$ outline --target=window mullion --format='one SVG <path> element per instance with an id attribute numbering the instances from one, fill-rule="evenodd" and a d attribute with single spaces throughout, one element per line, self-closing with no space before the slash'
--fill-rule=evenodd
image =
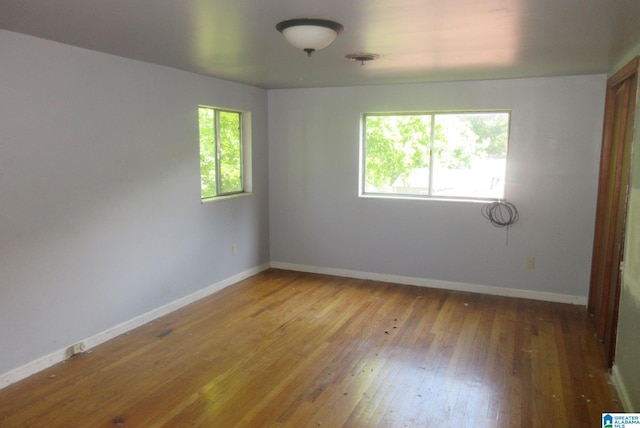
<path id="1" fill-rule="evenodd" d="M 221 195 L 221 161 L 220 126 L 220 121 L 219 110 L 215 109 L 214 111 L 215 141 L 215 151 L 216 163 L 215 167 L 216 177 L 216 194 L 217 196 Z"/>
<path id="2" fill-rule="evenodd" d="M 239 143 L 240 147 L 239 148 L 240 158 L 239 162 L 240 162 L 239 166 L 240 172 L 240 179 L 241 183 L 244 183 L 244 158 L 245 154 L 242 147 L 243 143 L 243 120 L 242 115 L 238 112 L 238 127 Z"/>
<path id="3" fill-rule="evenodd" d="M 433 195 L 433 186 L 434 164 L 434 154 L 435 130 L 435 114 L 430 115 L 431 120 L 430 133 L 429 161 L 429 182 L 428 195 L 431 196 Z"/>
<path id="4" fill-rule="evenodd" d="M 365 176 L 366 172 L 367 146 L 367 119 L 368 115 L 364 114 L 362 123 L 361 136 L 360 135 L 361 141 L 361 156 L 359 168 L 360 186 L 360 193 L 365 195 L 366 191 L 366 180 Z"/>

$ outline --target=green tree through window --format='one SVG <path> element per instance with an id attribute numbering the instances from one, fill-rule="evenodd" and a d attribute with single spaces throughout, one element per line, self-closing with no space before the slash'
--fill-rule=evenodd
<path id="1" fill-rule="evenodd" d="M 505 176 L 510 114 L 506 112 L 470 112 L 460 113 L 365 114 L 364 127 L 362 193 L 379 195 L 460 198 L 499 199 L 504 197 L 504 180 Z"/>
<path id="2" fill-rule="evenodd" d="M 219 196 L 243 192 L 242 126 L 241 121 L 243 115 L 239 112 L 221 110 L 210 107 L 200 106 L 199 111 L 200 153 L 201 185 L 201 199 L 208 199 Z"/>

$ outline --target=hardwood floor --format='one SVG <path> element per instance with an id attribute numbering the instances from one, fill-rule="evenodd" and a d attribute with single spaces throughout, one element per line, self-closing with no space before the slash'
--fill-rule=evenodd
<path id="1" fill-rule="evenodd" d="M 268 270 L 0 391 L 0 427 L 407 427 L 600 427 L 601 413 L 623 411 L 607 376 L 603 345 L 595 341 L 585 307 L 431 289 L 278 270 Z"/>

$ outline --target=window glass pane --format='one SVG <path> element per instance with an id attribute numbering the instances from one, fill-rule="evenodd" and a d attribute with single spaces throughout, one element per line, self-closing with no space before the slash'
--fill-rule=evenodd
<path id="1" fill-rule="evenodd" d="M 200 107 L 199 112 L 200 155 L 201 185 L 201 197 L 204 199 L 216 196 L 216 153 L 215 120 L 215 110 L 210 108 Z"/>
<path id="2" fill-rule="evenodd" d="M 246 189 L 243 177 L 243 159 L 242 112 L 237 112 L 220 110 L 212 107 L 199 106 L 200 155 L 201 185 L 201 196 L 203 200 L 219 196 L 242 192 Z"/>
<path id="3" fill-rule="evenodd" d="M 431 120 L 429 115 L 366 115 L 365 120 L 365 164 L 364 191 L 370 193 L 411 193 L 428 191 L 429 185 L 429 153 Z"/>
<path id="4" fill-rule="evenodd" d="M 470 114 L 443 114 L 435 116 L 434 161 L 434 168 L 432 188 L 432 195 L 447 197 L 464 197 L 497 199 L 503 197 L 506 162 L 509 119 L 508 113 L 474 113 Z"/>
<path id="5" fill-rule="evenodd" d="M 509 112 L 469 112 L 464 113 L 384 114 L 368 114 L 364 116 L 363 173 L 363 193 L 405 195 L 431 197 L 493 199 L 504 198 L 504 184 L 507 156 L 509 125 Z"/>
<path id="6" fill-rule="evenodd" d="M 224 194 L 242 191 L 242 171 L 241 138 L 240 113 L 235 112 L 219 111 L 220 141 L 220 192 Z"/>

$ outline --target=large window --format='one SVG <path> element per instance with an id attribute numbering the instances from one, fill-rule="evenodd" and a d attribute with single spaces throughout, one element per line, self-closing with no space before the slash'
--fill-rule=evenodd
<path id="1" fill-rule="evenodd" d="M 243 124 L 243 112 L 223 110 L 211 107 L 199 106 L 200 155 L 201 189 L 201 198 L 205 200 L 218 197 L 246 192 L 244 175 Z"/>
<path id="2" fill-rule="evenodd" d="M 367 196 L 440 198 L 445 199 L 470 199 L 491 200 L 504 198 L 504 187 L 509 131 L 510 113 L 505 111 L 486 112 L 365 114 L 363 118 L 363 139 L 361 147 L 361 173 L 360 194 Z"/>

